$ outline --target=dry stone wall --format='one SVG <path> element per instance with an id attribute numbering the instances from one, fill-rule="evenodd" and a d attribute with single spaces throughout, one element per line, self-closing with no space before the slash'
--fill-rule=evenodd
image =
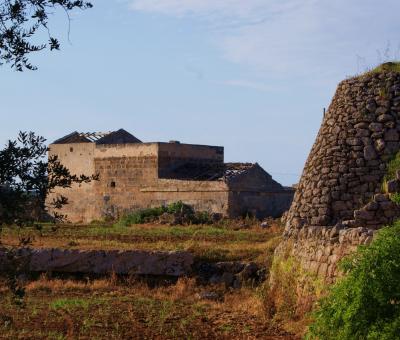
<path id="1" fill-rule="evenodd" d="M 389 224 L 400 215 L 399 206 L 390 200 L 390 194 L 382 193 L 382 183 L 387 171 L 388 163 L 398 151 L 400 146 L 400 74 L 393 72 L 371 73 L 343 81 L 339 84 L 331 104 L 323 119 L 322 125 L 307 161 L 291 207 L 286 217 L 286 224 L 283 241 L 276 251 L 278 255 L 284 253 L 290 246 L 292 254 L 299 258 L 305 268 L 317 273 L 328 280 L 334 279 L 337 274 L 337 263 L 340 258 L 354 250 L 360 244 L 366 244 L 371 241 L 375 231 L 384 225 Z M 389 191 L 394 192 L 399 189 L 399 182 L 393 181 L 388 184 Z"/>
<path id="2" fill-rule="evenodd" d="M 190 274 L 194 259 L 191 253 L 183 251 L 157 251 L 135 250 L 86 250 L 64 249 L 37 249 L 23 248 L 12 251 L 4 248 L 0 248 L 0 270 L 6 270 L 8 266 L 13 266 L 15 263 L 24 264 L 28 272 L 47 272 L 70 273 L 105 274 L 122 274 L 172 276 L 181 276 Z"/>

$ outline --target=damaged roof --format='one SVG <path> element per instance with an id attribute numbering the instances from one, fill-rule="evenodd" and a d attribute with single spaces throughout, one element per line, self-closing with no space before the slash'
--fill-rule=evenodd
<path id="1" fill-rule="evenodd" d="M 225 167 L 223 175 L 223 179 L 225 180 L 229 180 L 246 173 L 251 169 L 259 165 L 256 163 L 224 163 Z"/>
<path id="2" fill-rule="evenodd" d="M 83 143 L 108 144 L 115 144 L 138 143 L 142 143 L 139 139 L 123 129 L 120 129 L 116 131 L 104 132 L 86 132 L 84 133 L 75 131 L 53 142 L 53 144 L 60 144 Z"/>
<path id="3" fill-rule="evenodd" d="M 167 177 L 173 179 L 189 180 L 216 181 L 218 180 L 223 181 L 230 181 L 237 177 L 246 173 L 251 169 L 259 165 L 256 163 L 226 163 L 208 164 L 186 163 L 173 170 Z"/>
<path id="4" fill-rule="evenodd" d="M 167 174 L 160 175 L 160 178 L 181 180 L 194 181 L 219 181 L 224 182 L 229 185 L 230 188 L 238 191 L 239 192 L 244 190 L 270 192 L 281 192 L 290 189 L 285 189 L 282 185 L 275 181 L 270 174 L 265 171 L 258 163 L 210 163 L 206 164 L 202 163 L 187 163 L 175 168 L 169 170 Z"/>

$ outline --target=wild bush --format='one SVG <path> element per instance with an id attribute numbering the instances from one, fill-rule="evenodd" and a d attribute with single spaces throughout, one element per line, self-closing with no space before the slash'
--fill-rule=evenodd
<path id="1" fill-rule="evenodd" d="M 169 204 L 168 206 L 161 206 L 159 207 L 142 209 L 126 214 L 119 219 L 118 225 L 123 226 L 130 226 L 130 225 L 147 223 L 157 221 L 161 215 L 168 214 L 175 217 L 175 224 L 207 224 L 211 222 L 211 218 L 208 212 L 196 211 L 190 205 L 186 204 L 180 201 Z"/>
<path id="2" fill-rule="evenodd" d="M 136 224 L 142 224 L 154 220 L 166 212 L 166 208 L 164 207 L 156 207 L 158 208 L 153 208 L 141 209 L 125 215 L 120 219 L 119 224 L 121 225 L 128 226 Z"/>
<path id="3" fill-rule="evenodd" d="M 314 321 L 310 327 L 306 339 L 317 339 L 399 339 L 400 331 L 400 222 L 398 221 L 394 226 L 385 228 L 380 231 L 371 245 L 360 247 L 356 253 L 342 261 L 341 267 L 345 274 L 344 278 L 332 287 L 328 295 L 320 301 L 319 306 L 314 313 Z"/>
<path id="4" fill-rule="evenodd" d="M 193 212 L 193 208 L 189 205 L 185 204 L 181 201 L 176 201 L 178 202 L 171 203 L 171 204 L 167 206 L 166 211 L 167 212 L 171 214 L 187 212 L 191 213 Z"/>

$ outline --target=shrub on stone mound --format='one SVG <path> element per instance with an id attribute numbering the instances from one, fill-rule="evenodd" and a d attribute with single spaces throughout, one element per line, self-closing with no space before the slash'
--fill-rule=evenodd
<path id="1" fill-rule="evenodd" d="M 392 61 L 390 62 L 386 62 L 380 65 L 368 72 L 366 73 L 372 73 L 391 72 L 400 72 L 400 62 L 396 61 Z"/>
<path id="2" fill-rule="evenodd" d="M 363 246 L 353 255 L 345 259 L 341 265 L 345 273 L 345 277 L 332 287 L 329 294 L 321 301 L 318 308 L 314 313 L 314 322 L 310 327 L 306 339 L 322 339 L 326 340 L 333 339 L 400 339 L 400 220 L 392 227 L 388 227 L 381 230 L 376 238 L 370 246 Z"/>

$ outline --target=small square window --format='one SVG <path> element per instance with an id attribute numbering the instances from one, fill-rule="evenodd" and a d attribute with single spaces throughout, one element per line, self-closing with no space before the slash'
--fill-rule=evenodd
<path id="1" fill-rule="evenodd" d="M 116 184 L 115 181 L 112 181 L 110 184 L 111 187 L 114 188 L 115 188 Z"/>
<path id="2" fill-rule="evenodd" d="M 70 152 L 73 152 L 74 148 L 73 150 L 73 147 L 70 147 Z"/>

